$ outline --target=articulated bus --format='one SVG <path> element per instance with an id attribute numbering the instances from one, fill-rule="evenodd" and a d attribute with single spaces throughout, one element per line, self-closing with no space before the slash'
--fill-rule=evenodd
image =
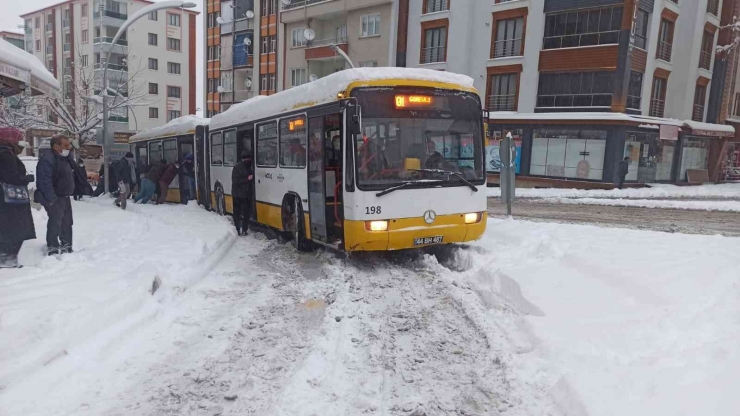
<path id="1" fill-rule="evenodd" d="M 307 250 L 313 243 L 348 252 L 395 250 L 471 241 L 480 238 L 486 227 L 486 208 L 483 118 L 481 101 L 469 77 L 440 71 L 399 68 L 361 68 L 345 70 L 267 97 L 260 96 L 236 105 L 211 119 L 206 138 L 201 143 L 195 137 L 199 189 L 199 202 L 224 214 L 232 211 L 231 174 L 243 151 L 253 154 L 254 184 L 254 207 L 252 220 L 289 235 L 299 250 Z"/>

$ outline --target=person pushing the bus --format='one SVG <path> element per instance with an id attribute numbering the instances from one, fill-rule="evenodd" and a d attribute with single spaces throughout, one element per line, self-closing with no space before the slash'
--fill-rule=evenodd
<path id="1" fill-rule="evenodd" d="M 251 216 L 253 180 L 252 159 L 251 153 L 244 151 L 241 155 L 241 161 L 236 165 L 232 171 L 233 221 L 239 236 L 247 236 L 249 221 Z"/>

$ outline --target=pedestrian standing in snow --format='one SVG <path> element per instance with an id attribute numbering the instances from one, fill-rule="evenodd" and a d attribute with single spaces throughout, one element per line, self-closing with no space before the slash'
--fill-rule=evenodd
<path id="1" fill-rule="evenodd" d="M 27 175 L 23 162 L 17 157 L 22 151 L 26 144 L 22 140 L 22 131 L 15 129 L 0 129 L 0 191 L 3 195 L 0 195 L 0 268 L 16 268 L 21 267 L 17 261 L 18 254 L 24 241 L 36 238 L 27 186 L 33 179 L 33 175 Z"/>
<path id="2" fill-rule="evenodd" d="M 119 196 L 115 199 L 115 204 L 125 210 L 126 208 L 127 200 L 137 179 L 136 167 L 134 161 L 134 155 L 129 151 L 125 156 L 114 163 L 111 167 L 113 172 L 118 181 L 118 188 L 120 192 Z"/>
<path id="3" fill-rule="evenodd" d="M 237 233 L 241 236 L 246 236 L 248 233 L 248 227 L 251 215 L 252 205 L 253 174 L 252 165 L 252 157 L 250 153 L 246 151 L 241 154 L 242 160 L 232 169 L 232 186 L 233 208 L 233 218 Z"/>
<path id="4" fill-rule="evenodd" d="M 48 214 L 47 233 L 46 237 L 48 255 L 71 253 L 73 241 L 72 237 L 73 217 L 70 196 L 74 194 L 75 184 L 73 163 L 68 158 L 71 148 L 70 139 L 62 135 L 53 135 L 51 139 L 52 152 L 46 154 L 39 162 L 37 166 L 37 191 L 35 199 L 43 205 Z"/>
<path id="5" fill-rule="evenodd" d="M 166 162 L 162 160 L 153 163 L 147 174 L 142 179 L 140 189 L 135 199 L 135 203 L 147 204 L 156 192 L 157 185 L 166 166 Z"/>
<path id="6" fill-rule="evenodd" d="M 82 200 L 83 195 L 87 194 L 86 184 L 89 186 L 87 183 L 87 178 L 86 169 L 84 163 L 82 159 L 78 159 L 76 163 L 75 170 L 75 183 L 74 200 L 78 201 Z"/>
<path id="7" fill-rule="evenodd" d="M 179 163 L 173 163 L 166 166 L 160 178 L 159 182 L 159 186 L 160 192 L 157 200 L 157 204 L 162 204 L 166 201 L 169 187 L 172 182 L 177 175 L 180 166 Z"/>
<path id="8" fill-rule="evenodd" d="M 194 162 L 192 153 L 187 153 L 185 156 L 181 165 L 181 170 L 188 188 L 188 194 L 187 199 L 183 198 L 183 202 L 196 199 L 196 194 Z"/>
<path id="9" fill-rule="evenodd" d="M 628 175 L 629 170 L 630 158 L 629 157 L 625 157 L 622 161 L 619 162 L 618 170 L 619 180 L 618 189 L 622 189 L 627 175 Z"/>

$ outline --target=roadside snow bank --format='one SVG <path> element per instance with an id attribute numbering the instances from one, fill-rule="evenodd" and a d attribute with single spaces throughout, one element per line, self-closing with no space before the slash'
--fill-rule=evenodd
<path id="1" fill-rule="evenodd" d="M 114 207 L 111 198 L 102 198 L 73 203 L 75 253 L 57 258 L 44 256 L 47 215 L 43 210 L 33 212 L 38 239 L 24 243 L 19 259 L 25 268 L 0 271 L 0 338 L 4 347 L 0 350 L 0 392 L 19 387 L 28 380 L 43 380 L 53 383 L 63 383 L 67 373 L 74 371 L 74 362 L 102 352 L 108 346 L 125 337 L 146 321 L 154 317 L 176 295 L 204 276 L 216 261 L 229 249 L 234 237 L 228 222 L 191 204 L 187 206 L 143 206 L 130 204 L 127 212 Z M 152 297 L 151 292 L 154 279 L 159 278 L 161 286 Z M 50 364 L 65 356 L 72 356 L 57 367 Z M 36 372 L 43 372 L 42 377 L 32 377 Z"/>
<path id="2" fill-rule="evenodd" d="M 740 199 L 740 183 L 728 183 L 728 184 L 689 186 L 678 186 L 666 184 L 651 184 L 651 188 L 645 188 L 602 190 L 590 190 L 547 188 L 540 189 L 516 188 L 516 196 L 524 198 L 584 198 L 588 197 L 595 198 L 717 198 Z M 501 192 L 500 188 L 487 188 L 489 197 L 501 197 Z"/>
<path id="3" fill-rule="evenodd" d="M 468 268 L 465 272 L 439 271 L 444 277 L 455 282 L 470 314 L 493 336 L 504 337 L 518 346 L 516 353 L 503 359 L 519 373 L 518 381 L 533 384 L 547 391 L 562 413 L 577 416 L 710 414 L 714 416 L 734 416 L 740 406 L 740 396 L 734 393 L 740 368 L 740 301 L 737 261 L 740 239 L 715 236 L 700 236 L 509 220 L 489 220 L 489 228 L 483 239 L 453 261 Z"/>
<path id="4" fill-rule="evenodd" d="M 740 212 L 740 201 L 731 200 L 725 201 L 703 200 L 667 200 L 633 199 L 619 199 L 575 198 L 545 198 L 544 202 L 554 202 L 563 204 L 578 205 L 591 205 L 614 206 L 634 207 L 695 210 L 700 211 L 721 211 Z"/>

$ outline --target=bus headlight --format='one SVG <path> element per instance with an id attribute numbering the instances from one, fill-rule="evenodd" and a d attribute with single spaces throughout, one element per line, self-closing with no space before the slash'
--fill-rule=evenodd
<path id="1" fill-rule="evenodd" d="M 478 223 L 481 219 L 483 214 L 479 213 L 468 213 L 464 215 L 464 219 L 466 224 L 471 224 Z"/>
<path id="2" fill-rule="evenodd" d="M 371 231 L 387 231 L 388 229 L 388 221 L 384 220 L 380 220 L 382 221 L 367 221 L 365 222 L 365 226 L 366 230 Z"/>

